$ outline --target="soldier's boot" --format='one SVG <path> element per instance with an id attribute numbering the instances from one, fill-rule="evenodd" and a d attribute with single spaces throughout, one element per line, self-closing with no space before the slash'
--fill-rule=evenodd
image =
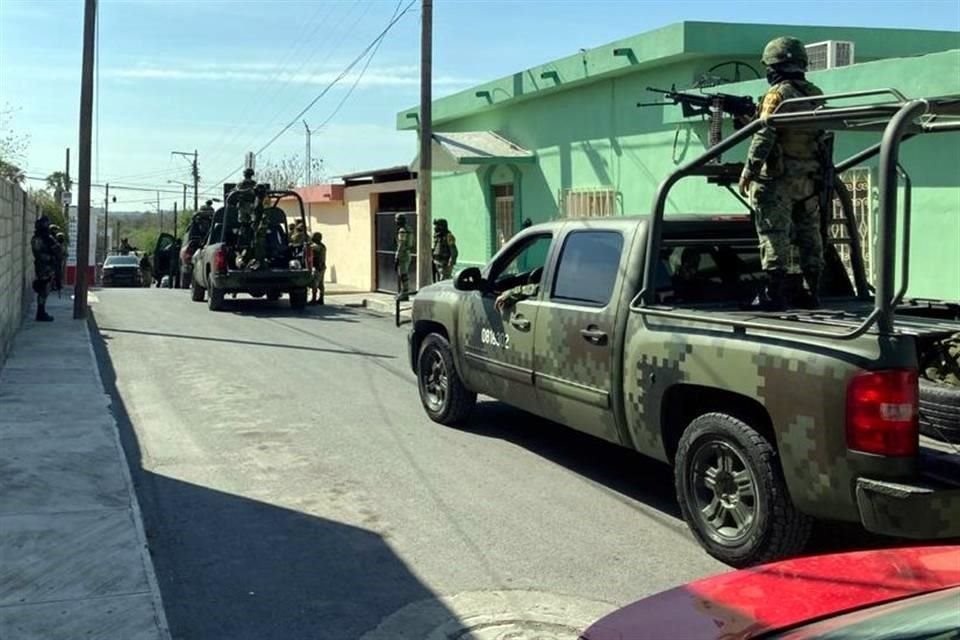
<path id="1" fill-rule="evenodd" d="M 45 312 L 45 303 L 38 303 L 36 317 L 36 321 L 49 322 L 55 319 Z"/>
<path id="2" fill-rule="evenodd" d="M 821 275 L 820 271 L 811 270 L 804 272 L 804 278 L 809 288 L 809 292 L 806 297 L 805 301 L 805 307 L 809 309 L 819 309 L 821 305 L 819 295 L 819 291 Z"/>
<path id="3" fill-rule="evenodd" d="M 319 299 L 318 304 L 322 306 L 324 305 L 324 295 L 322 292 L 319 296 Z"/>
<path id="4" fill-rule="evenodd" d="M 317 304 L 318 302 L 318 297 L 316 289 L 315 291 L 314 289 L 310 303 L 311 304 Z"/>
<path id="5" fill-rule="evenodd" d="M 759 294 L 752 304 L 751 308 L 767 311 L 784 311 L 787 307 L 784 292 L 786 273 L 784 270 L 777 269 L 767 272 L 768 278 L 768 283 L 764 290 Z"/>

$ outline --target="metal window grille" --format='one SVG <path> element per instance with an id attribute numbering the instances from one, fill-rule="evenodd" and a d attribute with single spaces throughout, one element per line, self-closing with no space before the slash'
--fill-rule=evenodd
<path id="1" fill-rule="evenodd" d="M 618 194 L 616 190 L 608 188 L 590 188 L 588 189 L 573 189 L 561 190 L 558 199 L 560 206 L 560 215 L 567 218 L 588 217 L 603 217 L 617 215 L 617 206 Z"/>
<path id="2" fill-rule="evenodd" d="M 512 185 L 494 185 L 493 190 L 494 199 L 495 229 L 495 249 L 499 249 L 504 244 L 514 235 L 514 198 Z"/>
<path id="3" fill-rule="evenodd" d="M 857 167 L 844 172 L 841 177 L 851 195 L 856 223 L 863 255 L 864 265 L 868 281 L 875 282 L 875 266 L 873 261 L 875 198 L 872 169 L 865 167 Z M 843 213 L 838 200 L 834 198 L 833 207 L 827 230 L 828 239 L 848 239 L 846 228 L 843 223 Z M 837 251 L 852 280 L 853 276 L 850 245 L 846 244 L 836 244 Z"/>

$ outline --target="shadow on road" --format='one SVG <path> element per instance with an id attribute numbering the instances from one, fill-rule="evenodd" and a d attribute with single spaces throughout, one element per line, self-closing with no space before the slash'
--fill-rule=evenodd
<path id="1" fill-rule="evenodd" d="M 630 450 L 573 430 L 497 401 L 480 402 L 464 430 L 482 436 L 499 438 L 518 445 L 618 494 L 676 518 L 682 517 L 676 498 L 672 468 L 668 465 Z M 919 543 L 870 533 L 856 523 L 817 521 L 806 554 L 833 553 L 911 545 Z"/>
<path id="2" fill-rule="evenodd" d="M 235 640 L 280 638 L 342 639 L 357 638 L 378 625 L 383 619 L 410 603 L 430 600 L 432 614 L 442 617 L 446 611 L 433 593 L 421 583 L 378 533 L 237 495 L 167 477 L 143 469 L 138 439 L 116 385 L 116 375 L 103 339 L 93 327 L 94 347 L 140 503 L 148 540 L 173 638 L 231 639 Z"/>
<path id="3" fill-rule="evenodd" d="M 287 299 L 272 301 L 264 299 L 244 298 L 233 299 L 228 295 L 224 304 L 224 311 L 239 315 L 250 317 L 281 318 L 299 318 L 312 319 L 335 322 L 356 323 L 360 321 L 358 313 L 344 306 L 327 304 L 323 305 L 308 305 L 305 309 L 299 310 L 291 308 Z"/>
<path id="4" fill-rule="evenodd" d="M 292 345 L 255 341 L 251 341 L 229 338 L 224 338 L 178 334 L 122 329 L 104 327 L 97 330 L 103 332 L 152 336 L 223 343 L 268 348 L 288 349 L 344 355 L 353 355 L 381 359 L 395 359 L 395 356 L 347 349 L 338 349 Z"/>
<path id="5" fill-rule="evenodd" d="M 620 494 L 674 517 L 681 517 L 673 489 L 672 471 L 669 466 L 646 456 L 519 410 L 497 401 L 479 402 L 464 430 L 483 436 L 499 438 L 513 443 L 568 469 L 573 472 Z"/>

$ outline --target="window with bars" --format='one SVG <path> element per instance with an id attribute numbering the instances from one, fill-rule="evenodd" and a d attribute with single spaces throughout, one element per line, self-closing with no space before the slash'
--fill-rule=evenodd
<path id="1" fill-rule="evenodd" d="M 514 192 L 512 184 L 493 186 L 495 240 L 495 251 L 505 244 L 514 234 Z"/>
<path id="2" fill-rule="evenodd" d="M 863 255 L 864 267 L 868 281 L 875 282 L 874 267 L 872 257 L 873 252 L 874 202 L 875 198 L 871 167 L 856 167 L 845 172 L 840 176 L 851 196 L 858 235 Z M 848 239 L 847 230 L 844 224 L 843 211 L 837 198 L 833 202 L 833 209 L 826 220 L 828 239 L 844 240 Z M 851 256 L 851 248 L 849 244 L 837 243 L 836 249 L 851 278 L 853 274 Z"/>
<path id="3" fill-rule="evenodd" d="M 561 190 L 558 199 L 560 206 L 560 216 L 568 218 L 589 217 L 603 217 L 617 215 L 618 192 L 610 188 L 587 188 L 585 189 L 571 189 Z"/>

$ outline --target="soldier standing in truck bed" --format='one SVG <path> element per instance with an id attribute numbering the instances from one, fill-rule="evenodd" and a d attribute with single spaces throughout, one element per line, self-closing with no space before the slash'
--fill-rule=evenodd
<path id="1" fill-rule="evenodd" d="M 754 135 L 739 183 L 740 194 L 749 197 L 756 214 L 756 224 L 760 244 L 762 266 L 768 277 L 768 284 L 757 300 L 757 306 L 769 310 L 783 310 L 786 306 L 784 290 L 788 255 L 792 237 L 798 248 L 802 272 L 810 291 L 810 307 L 819 306 L 818 292 L 823 264 L 823 252 L 817 181 L 823 173 L 823 160 L 820 156 L 823 134 L 821 130 L 789 129 L 778 130 L 765 126 Z M 758 117 L 762 118 L 775 113 L 783 102 L 794 98 L 824 95 L 819 88 L 805 79 L 808 60 L 803 42 L 791 37 L 779 37 L 769 42 L 763 51 L 762 62 L 767 66 L 767 79 L 771 86 L 762 99 Z M 816 103 L 812 100 L 796 106 L 803 110 L 811 110 Z"/>

